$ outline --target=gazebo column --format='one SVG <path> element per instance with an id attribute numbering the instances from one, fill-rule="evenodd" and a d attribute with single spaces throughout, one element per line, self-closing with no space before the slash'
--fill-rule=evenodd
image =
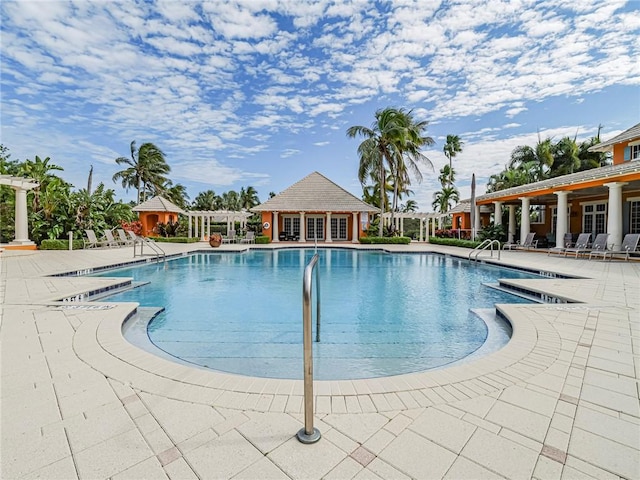
<path id="1" fill-rule="evenodd" d="M 299 242 L 302 242 L 301 243 L 306 241 L 306 231 L 305 214 L 304 212 L 300 212 L 300 235 Z"/>
<path id="2" fill-rule="evenodd" d="M 609 188 L 608 207 L 607 232 L 610 236 L 608 240 L 608 244 L 613 244 L 613 250 L 620 250 L 622 242 L 622 225 L 623 221 L 622 210 L 622 187 L 628 183 L 623 182 L 614 182 L 610 183 L 606 183 L 603 185 Z"/>
<path id="3" fill-rule="evenodd" d="M 404 236 L 404 217 L 400 217 L 400 235 L 403 236 Z"/>
<path id="4" fill-rule="evenodd" d="M 436 220 L 434 217 L 432 220 L 432 236 L 436 237 Z"/>
<path id="5" fill-rule="evenodd" d="M 508 243 L 515 243 L 516 225 L 516 205 L 509 205 L 509 209 L 508 232 Z"/>
<path id="6" fill-rule="evenodd" d="M 192 217 L 190 213 L 187 214 L 188 230 L 188 238 L 191 238 L 192 236 Z"/>
<path id="7" fill-rule="evenodd" d="M 207 215 L 207 238 L 211 239 L 211 216 L 209 215 Z"/>
<path id="8" fill-rule="evenodd" d="M 9 244 L 16 245 L 31 245 L 35 243 L 29 239 L 28 232 L 27 196 L 27 189 L 19 187 L 15 189 L 16 200 L 15 198 L 15 239 Z"/>
<path id="9" fill-rule="evenodd" d="M 278 213 L 279 212 L 276 211 L 272 212 L 272 223 L 273 221 L 272 230 L 272 242 L 276 243 L 279 242 L 279 234 L 278 217 Z"/>
<path id="10" fill-rule="evenodd" d="M 523 243 L 527 236 L 530 232 L 530 199 L 527 197 L 521 197 L 518 199 L 522 202 L 520 237 L 520 241 Z"/>
<path id="11" fill-rule="evenodd" d="M 194 238 L 198 238 L 198 215 L 194 215 L 193 219 L 194 223 L 193 228 L 193 236 Z"/>
<path id="12" fill-rule="evenodd" d="M 424 220 L 425 219 L 421 218 L 419 220 L 419 242 L 423 242 L 423 224 Z"/>
<path id="13" fill-rule="evenodd" d="M 326 212 L 326 230 L 325 241 L 328 242 L 332 242 L 331 225 L 331 212 Z"/>
<path id="14" fill-rule="evenodd" d="M 568 204 L 568 197 L 569 191 L 559 191 L 554 193 L 558 198 L 557 203 L 555 236 L 556 234 L 556 248 L 564 248 L 564 237 L 568 230 L 567 220 Z"/>
<path id="15" fill-rule="evenodd" d="M 502 202 L 498 201 L 493 201 L 494 207 L 494 225 L 501 225 L 502 223 Z"/>
<path id="16" fill-rule="evenodd" d="M 201 230 L 200 238 L 203 242 L 205 239 L 205 216 L 203 215 L 201 215 L 200 220 L 200 232 Z"/>
<path id="17" fill-rule="evenodd" d="M 353 221 L 351 222 L 353 223 L 352 228 L 352 243 L 359 243 L 359 238 L 358 234 L 359 230 L 358 225 L 358 213 L 356 212 L 352 212 Z"/>

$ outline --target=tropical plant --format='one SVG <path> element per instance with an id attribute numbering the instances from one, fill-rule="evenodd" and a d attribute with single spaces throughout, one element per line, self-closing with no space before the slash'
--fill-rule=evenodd
<path id="1" fill-rule="evenodd" d="M 137 192 L 137 205 L 146 199 L 146 194 L 149 188 L 160 190 L 167 180 L 165 176 L 170 172 L 170 168 L 165 159 L 164 153 L 156 146 L 152 143 L 144 143 L 138 148 L 136 148 L 136 142 L 132 141 L 130 145 L 131 158 L 119 157 L 115 160 L 118 165 L 129 165 L 124 170 L 117 172 L 113 176 L 113 182 L 121 181 L 121 185 L 127 192 L 129 188 L 136 188 Z"/>
<path id="2" fill-rule="evenodd" d="M 452 160 L 457 154 L 462 152 L 462 147 L 464 144 L 458 135 L 448 134 L 446 138 L 446 142 L 443 148 L 443 152 L 449 161 L 449 185 L 453 187 L 453 171 Z"/>
<path id="3" fill-rule="evenodd" d="M 576 142 L 576 138 L 564 137 L 553 146 L 552 147 L 552 152 L 554 159 L 549 173 L 551 178 L 572 173 L 579 170 L 581 163 L 579 156 L 580 150 Z"/>
<path id="4" fill-rule="evenodd" d="M 438 179 L 442 187 L 449 185 L 453 185 L 455 181 L 455 177 L 456 173 L 454 168 L 453 168 L 448 165 L 444 165 L 440 171 L 440 176 L 439 174 Z"/>
<path id="5" fill-rule="evenodd" d="M 446 186 L 441 190 L 434 192 L 432 206 L 434 210 L 439 212 L 444 213 L 448 212 L 452 206 L 453 202 L 459 202 L 459 194 L 458 190 L 450 186 Z"/>
<path id="6" fill-rule="evenodd" d="M 358 147 L 359 164 L 358 177 L 363 187 L 371 176 L 380 185 L 384 184 L 387 177 L 387 170 L 392 174 L 394 188 L 394 195 L 391 211 L 393 217 L 393 207 L 397 206 L 398 190 L 401 185 L 410 185 L 409 174 L 410 170 L 420 182 L 421 175 L 416 162 L 430 162 L 420 151 L 421 146 L 433 144 L 433 140 L 429 137 L 424 137 L 423 133 L 427 126 L 426 121 L 416 122 L 413 118 L 411 111 L 389 107 L 375 112 L 375 120 L 370 127 L 360 126 L 352 126 L 347 129 L 347 137 L 352 138 L 360 137 L 365 138 Z M 379 188 L 379 198 L 380 218 L 385 210 L 385 188 Z M 382 222 L 379 222 L 379 237 L 383 234 Z"/>
<path id="7" fill-rule="evenodd" d="M 240 195 L 239 193 L 241 209 L 248 210 L 260 204 L 256 189 L 249 185 L 246 189 L 243 186 L 240 190 Z"/>
<path id="8" fill-rule="evenodd" d="M 213 211 L 221 209 L 222 205 L 222 199 L 212 190 L 206 190 L 208 191 L 201 192 L 196 196 L 191 206 L 192 210 Z"/>
<path id="9" fill-rule="evenodd" d="M 401 205 L 401 209 L 400 210 L 405 213 L 416 212 L 418 209 L 418 205 L 416 201 L 411 199 L 410 199 L 403 205 Z"/>
<path id="10" fill-rule="evenodd" d="M 233 211 L 237 211 L 241 210 L 241 202 L 239 194 L 235 190 L 231 190 L 223 193 L 221 197 L 222 201 L 222 208 L 226 210 Z"/>

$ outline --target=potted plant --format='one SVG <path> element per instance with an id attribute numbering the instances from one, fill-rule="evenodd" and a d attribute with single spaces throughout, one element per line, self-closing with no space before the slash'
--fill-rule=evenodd
<path id="1" fill-rule="evenodd" d="M 211 247 L 219 247 L 222 243 L 222 236 L 218 233 L 212 233 L 209 239 L 209 243 Z"/>

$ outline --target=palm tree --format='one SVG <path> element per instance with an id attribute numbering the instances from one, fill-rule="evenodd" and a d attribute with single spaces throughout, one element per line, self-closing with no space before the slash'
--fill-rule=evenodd
<path id="1" fill-rule="evenodd" d="M 553 146 L 551 139 L 547 138 L 543 141 L 538 135 L 538 142 L 534 148 L 527 146 L 517 146 L 512 152 L 509 167 L 522 168 L 532 173 L 530 181 L 539 181 L 548 178 L 548 173 L 554 163 Z"/>
<path id="2" fill-rule="evenodd" d="M 240 198 L 241 208 L 245 210 L 249 210 L 254 207 L 260 204 L 256 189 L 249 185 L 246 189 L 243 186 L 240 191 Z"/>
<path id="3" fill-rule="evenodd" d="M 187 209 L 189 197 L 186 190 L 186 187 L 181 184 L 175 184 L 175 186 L 171 180 L 166 180 L 159 191 L 154 191 L 154 195 L 162 195 L 177 206 L 185 210 Z"/>
<path id="4" fill-rule="evenodd" d="M 131 159 L 124 157 L 120 157 L 115 160 L 118 165 L 124 164 L 129 166 L 124 170 L 117 172 L 113 177 L 113 182 L 121 181 L 122 186 L 127 192 L 129 188 L 135 187 L 137 190 L 137 205 L 146 199 L 146 194 L 149 184 L 158 191 L 168 179 L 164 176 L 170 172 L 170 168 L 165 159 L 164 153 L 152 143 L 144 143 L 137 150 L 135 140 L 130 143 Z"/>
<path id="5" fill-rule="evenodd" d="M 455 177 L 456 173 L 454 168 L 453 168 L 448 165 L 444 165 L 440 171 L 440 175 L 439 175 L 438 179 L 443 188 L 450 183 L 452 185 L 455 181 Z"/>
<path id="6" fill-rule="evenodd" d="M 449 183 L 451 187 L 453 184 L 453 173 L 452 160 L 457 154 L 462 152 L 462 147 L 464 144 L 458 135 L 448 134 L 446 138 L 446 142 L 443 148 L 443 152 L 449 161 L 449 170 L 450 174 Z"/>
<path id="7" fill-rule="evenodd" d="M 554 157 L 550 172 L 550 177 L 556 177 L 572 173 L 579 170 L 581 163 L 579 156 L 580 150 L 576 142 L 577 134 L 572 140 L 570 137 L 565 137 L 552 146 L 552 153 Z"/>
<path id="8" fill-rule="evenodd" d="M 418 205 L 416 201 L 411 199 L 409 199 L 405 204 L 401 206 L 401 211 L 405 213 L 416 212 L 418 209 Z"/>
<path id="9" fill-rule="evenodd" d="M 459 202 L 459 192 L 454 187 L 450 186 L 442 187 L 442 190 L 434 192 L 433 197 L 432 207 L 434 208 L 434 211 L 438 211 L 444 213 L 448 212 L 452 206 L 452 202 Z"/>
<path id="10" fill-rule="evenodd" d="M 55 178 L 58 178 L 50 171 L 63 171 L 62 167 L 50 163 L 50 157 L 46 157 L 43 161 L 37 154 L 34 162 L 28 159 L 19 167 L 19 175 L 21 175 L 32 179 L 39 183 L 39 187 L 33 190 L 33 198 L 32 207 L 33 211 L 38 211 L 40 208 L 40 192 L 45 190 L 49 182 Z"/>
<path id="11" fill-rule="evenodd" d="M 352 126 L 347 129 L 347 137 L 354 138 L 359 136 L 365 138 L 358 147 L 359 163 L 358 177 L 363 187 L 368 177 L 373 177 L 377 183 L 383 184 L 386 177 L 387 168 L 392 174 L 394 185 L 394 200 L 393 205 L 397 205 L 397 196 L 395 186 L 410 185 L 408 171 L 411 170 L 419 180 L 421 176 L 416 161 L 429 161 L 426 157 L 419 152 L 421 146 L 433 144 L 433 139 L 422 135 L 427 126 L 427 122 L 416 122 L 413 118 L 411 112 L 400 109 L 389 107 L 375 112 L 375 120 L 371 127 L 359 126 Z M 384 212 L 385 200 L 385 189 L 379 188 L 380 202 L 380 221 Z M 383 236 L 383 222 L 379 221 L 379 236 Z"/>
<path id="12" fill-rule="evenodd" d="M 208 190 L 198 194 L 192 203 L 192 209 L 194 210 L 213 211 L 221 209 L 222 199 L 212 190 Z"/>
<path id="13" fill-rule="evenodd" d="M 240 196 L 237 191 L 232 190 L 223 193 L 221 197 L 222 199 L 222 205 L 224 209 L 232 211 L 237 211 L 241 210 Z"/>

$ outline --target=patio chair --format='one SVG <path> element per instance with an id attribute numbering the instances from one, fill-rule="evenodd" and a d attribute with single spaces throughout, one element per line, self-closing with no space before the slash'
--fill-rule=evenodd
<path id="1" fill-rule="evenodd" d="M 229 230 L 229 231 L 227 236 L 223 236 L 222 239 L 222 243 L 236 243 L 237 240 L 236 235 L 236 230 L 234 229 Z"/>
<path id="2" fill-rule="evenodd" d="M 248 231 L 245 237 L 240 240 L 240 243 L 255 243 L 255 232 L 251 231 Z"/>
<path id="3" fill-rule="evenodd" d="M 592 255 L 596 255 L 601 254 L 608 249 L 607 241 L 610 234 L 603 233 L 597 235 L 589 251 L 589 259 L 591 259 Z"/>
<path id="4" fill-rule="evenodd" d="M 619 250 L 607 250 L 606 248 L 603 250 L 598 250 L 590 252 L 589 260 L 594 256 L 602 255 L 604 261 L 609 255 L 611 260 L 615 256 L 620 255 L 624 255 L 625 261 L 628 261 L 631 252 L 636 251 L 637 247 L 640 240 L 640 234 L 626 234 Z"/>
<path id="5" fill-rule="evenodd" d="M 124 229 L 117 229 L 118 238 L 123 245 L 133 245 L 134 241 L 132 238 L 127 237 L 127 235 Z"/>
<path id="6" fill-rule="evenodd" d="M 552 253 L 562 253 L 566 256 L 568 249 L 579 248 L 586 249 L 589 243 L 590 237 L 589 233 L 580 233 L 574 245 L 573 240 L 573 235 L 570 233 L 566 233 L 563 238 L 563 247 L 554 247 L 548 250 L 548 256 Z"/>
<path id="7" fill-rule="evenodd" d="M 104 233 L 107 242 L 107 246 L 112 247 L 119 247 L 124 245 L 121 241 L 121 240 L 115 238 L 111 230 L 105 230 Z"/>
<path id="8" fill-rule="evenodd" d="M 106 240 L 98 240 L 98 239 L 94 231 L 90 229 L 84 230 L 88 240 L 84 240 L 83 248 L 98 248 L 106 246 L 109 246 L 109 242 Z"/>
<path id="9" fill-rule="evenodd" d="M 537 248 L 538 241 L 534 240 L 535 232 L 529 232 L 524 240 L 521 244 L 519 241 L 515 243 L 507 243 L 503 245 L 503 249 L 526 249 Z"/>
<path id="10" fill-rule="evenodd" d="M 575 254 L 576 258 L 580 254 L 589 252 L 589 243 L 591 235 L 590 233 L 581 233 L 573 246 L 564 248 L 563 251 L 565 257 L 570 253 Z"/>

